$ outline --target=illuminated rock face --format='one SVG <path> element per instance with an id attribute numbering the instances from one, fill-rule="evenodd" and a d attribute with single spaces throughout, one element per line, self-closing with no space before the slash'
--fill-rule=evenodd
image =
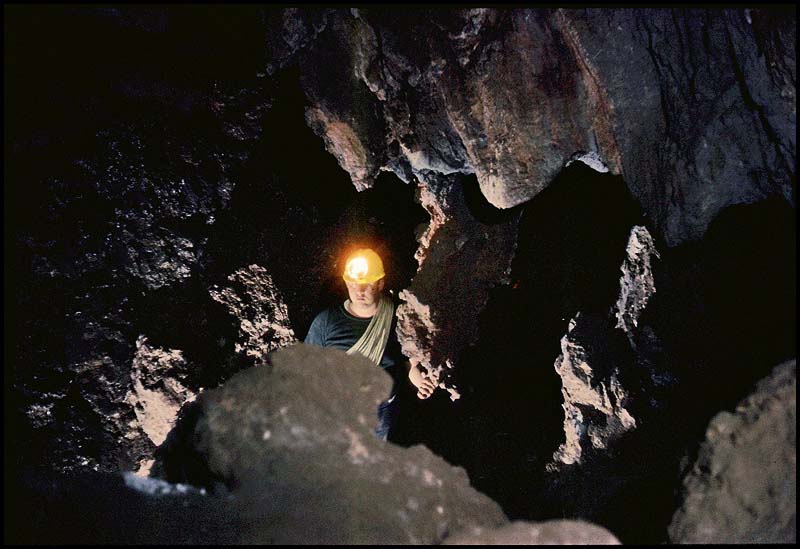
<path id="1" fill-rule="evenodd" d="M 228 282 L 233 286 L 221 288 L 215 286 L 208 291 L 214 300 L 226 305 L 232 316 L 240 321 L 239 338 L 235 346 L 236 352 L 244 354 L 258 363 L 263 363 L 267 354 L 271 351 L 288 345 L 296 341 L 289 319 L 286 306 L 270 275 L 265 268 L 255 264 L 239 270 L 228 276 Z"/>
<path id="2" fill-rule="evenodd" d="M 416 256 L 419 268 L 409 288 L 403 290 L 399 296 L 404 302 L 398 308 L 398 338 L 405 354 L 412 362 L 422 364 L 456 400 L 460 391 L 448 379 L 460 353 L 477 338 L 478 314 L 485 306 L 490 288 L 500 283 L 508 283 L 508 273 L 516 240 L 519 210 L 499 211 L 486 202 L 473 182 L 457 176 L 438 176 L 430 172 L 420 184 L 419 195 L 432 220 L 420 238 Z M 485 219 L 484 213 L 497 216 L 496 220 Z"/>
<path id="3" fill-rule="evenodd" d="M 589 318 L 579 315 L 570 321 L 568 333 L 561 340 L 562 353 L 556 361 L 555 368 L 562 382 L 565 442 L 559 446 L 554 458 L 555 464 L 568 464 L 579 463 L 587 449 L 610 450 L 613 442 L 629 430 L 636 428 L 636 421 L 626 408 L 630 391 L 620 382 L 620 372 L 618 366 L 610 362 L 603 352 L 597 353 L 596 348 L 605 350 L 602 327 L 604 323 L 602 319 Z"/>

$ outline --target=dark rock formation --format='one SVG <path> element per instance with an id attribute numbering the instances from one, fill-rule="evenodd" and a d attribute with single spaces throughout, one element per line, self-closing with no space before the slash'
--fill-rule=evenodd
<path id="1" fill-rule="evenodd" d="M 624 387 L 621 378 L 634 379 L 641 376 L 642 372 L 631 372 L 629 355 L 610 329 L 609 318 L 596 315 L 579 315 L 570 320 L 566 335 L 561 340 L 561 353 L 554 365 L 562 384 L 565 440 L 554 455 L 554 462 L 547 467 L 556 467 L 560 464 L 580 463 L 582 455 L 588 450 L 610 450 L 613 443 L 629 430 L 636 428 L 637 422 L 628 409 L 632 393 L 641 399 L 647 391 L 646 387 L 638 383 L 632 387 Z M 635 354 L 638 350 L 636 344 L 638 319 L 655 291 L 651 260 L 658 255 L 653 240 L 644 226 L 633 226 L 627 246 L 625 260 L 622 265 L 618 300 L 612 311 L 617 321 L 615 328 L 620 329 L 626 334 Z M 645 358 L 637 359 L 637 369 L 642 368 Z M 656 406 L 657 402 L 650 401 L 650 406 Z"/>
<path id="2" fill-rule="evenodd" d="M 224 544 L 240 543 L 246 535 L 247 525 L 238 520 L 236 509 L 237 502 L 223 496 L 211 495 L 187 485 L 175 485 L 126 473 L 94 472 L 86 469 L 66 475 L 26 471 L 8 481 L 5 488 L 14 494 L 13 504 L 4 506 L 4 542 L 8 544 L 69 545 L 118 544 L 148 544 L 158 545 L 215 543 Z"/>
<path id="3" fill-rule="evenodd" d="M 778 10 L 635 10 L 562 9 L 520 10 L 479 9 L 411 11 L 400 17 L 389 8 L 326 12 L 326 26 L 298 62 L 310 69 L 303 86 L 313 104 L 308 116 L 358 188 L 366 187 L 381 168 L 418 174 L 424 171 L 475 173 L 486 198 L 497 207 L 509 207 L 528 200 L 540 192 L 575 154 L 594 153 L 615 173 L 624 175 L 633 193 L 670 245 L 701 237 L 712 218 L 726 205 L 751 202 L 777 193 L 793 203 L 795 58 L 793 48 L 794 28 Z M 724 145 L 713 137 L 727 135 Z"/>
<path id="4" fill-rule="evenodd" d="M 390 287 L 405 300 L 399 310 L 399 334 L 409 358 L 424 365 L 448 391 L 409 406 L 413 420 L 403 444 L 421 441 L 464 468 L 475 485 L 497 500 L 512 519 L 584 518 L 604 525 L 623 541 L 666 542 L 684 455 L 693 456 L 713 415 L 736 406 L 774 366 L 796 356 L 796 111 L 795 12 L 792 8 L 726 9 L 503 9 L 184 7 L 8 6 L 6 30 L 6 273 L 7 333 L 5 382 L 7 478 L 25 464 L 56 470 L 144 470 L 179 407 L 304 333 L 317 310 L 341 299 L 339 253 L 357 239 L 374 240 L 388 258 Z M 563 336 L 571 416 L 572 457 L 546 474 L 545 466 L 564 439 L 560 380 L 552 369 Z M 185 479 L 231 480 L 196 453 L 184 456 Z M 269 503 L 237 525 L 263 523 L 263 513 L 284 513 Z M 430 522 L 420 540 L 442 540 Z M 347 435 L 330 443 L 347 455 Z M 390 449 L 373 454 L 402 462 Z"/>
<path id="5" fill-rule="evenodd" d="M 270 354 L 269 365 L 242 371 L 219 388 L 204 392 L 161 448 L 156 469 L 165 473 L 169 480 L 184 479 L 196 484 L 216 479 L 225 483 L 242 502 L 243 520 L 258 525 L 257 536 L 281 543 L 435 543 L 450 533 L 477 527 L 496 527 L 507 520 L 496 504 L 470 487 L 464 471 L 453 467 L 421 445 L 406 449 L 380 441 L 372 432 L 377 423 L 377 404 L 388 396 L 391 378 L 363 358 L 347 356 L 344 352 L 299 344 Z M 187 468 L 188 463 L 199 464 L 193 471 Z"/>
<path id="6" fill-rule="evenodd" d="M 390 10 L 376 9 L 326 12 L 326 27 L 297 60 L 304 74 L 303 87 L 312 104 L 306 114 L 309 122 L 360 190 L 369 186 L 380 169 L 390 169 L 406 180 L 411 172 L 436 195 L 435 174 L 475 173 L 483 195 L 495 206 L 505 208 L 525 202 L 543 190 L 572 158 L 585 155 L 598 159 L 614 173 L 624 174 L 627 184 L 669 246 L 700 238 L 715 215 L 726 206 L 780 195 L 794 203 L 794 58 L 791 46 L 794 29 L 776 20 L 774 12 L 753 10 L 513 10 L 473 9 L 412 13 L 400 18 Z M 471 341 L 469 328 L 463 345 L 452 341 L 450 324 L 463 317 L 462 308 L 448 308 L 423 295 L 407 296 L 416 328 L 403 331 L 437 351 L 415 349 L 414 355 L 435 372 L 447 366 Z M 468 272 L 482 267 L 484 258 L 474 257 L 471 264 L 459 263 Z M 481 309 L 485 300 L 480 291 L 466 308 Z M 770 45 L 769 61 L 759 44 Z M 724 145 L 710 137 L 728 135 Z M 442 241 L 444 255 L 451 244 Z M 495 275 L 489 285 L 503 281 Z"/>
<path id="7" fill-rule="evenodd" d="M 734 412 L 724 411 L 715 416 L 709 425 L 696 462 L 683 481 L 683 502 L 669 526 L 670 542 L 675 543 L 796 543 L 796 361 L 791 361 L 775 368 L 771 375 L 760 382 L 751 395 L 738 404 Z"/>

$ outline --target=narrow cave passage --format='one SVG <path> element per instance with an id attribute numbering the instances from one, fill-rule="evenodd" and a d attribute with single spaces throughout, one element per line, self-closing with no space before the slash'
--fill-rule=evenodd
<path id="1" fill-rule="evenodd" d="M 511 269 L 511 285 L 495 287 L 480 317 L 480 340 L 464 353 L 457 368 L 465 396 L 453 404 L 443 394 L 413 405 L 416 425 L 412 439 L 422 441 L 450 461 L 466 468 L 474 485 L 499 502 L 511 518 L 543 519 L 559 516 L 560 510 L 536 500 L 544 467 L 563 438 L 560 380 L 552 366 L 560 351 L 559 340 L 566 333 L 568 321 L 577 313 L 607 314 L 619 291 L 620 268 L 631 226 L 642 222 L 642 215 L 621 177 L 598 173 L 580 162 L 566 167 L 551 185 L 525 206 L 520 219 L 518 245 Z M 468 201 L 475 216 L 487 222 L 498 222 L 511 213 L 493 209 L 473 198 Z"/>

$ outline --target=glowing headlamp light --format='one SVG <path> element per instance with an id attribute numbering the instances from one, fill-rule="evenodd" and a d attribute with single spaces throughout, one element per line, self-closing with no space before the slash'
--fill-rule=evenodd
<path id="1" fill-rule="evenodd" d="M 343 279 L 347 282 L 353 282 L 359 284 L 367 284 L 372 283 L 384 277 L 385 273 L 381 259 L 374 251 L 368 248 L 363 248 L 353 252 L 346 261 L 343 275 Z"/>
<path id="2" fill-rule="evenodd" d="M 357 280 L 365 278 L 368 272 L 368 263 L 366 258 L 359 256 L 350 259 L 346 266 L 347 276 L 353 280 Z"/>

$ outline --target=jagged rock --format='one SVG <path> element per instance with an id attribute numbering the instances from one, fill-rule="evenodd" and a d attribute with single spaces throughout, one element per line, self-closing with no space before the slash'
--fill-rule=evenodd
<path id="1" fill-rule="evenodd" d="M 188 402 L 192 402 L 197 396 L 194 392 L 182 385 L 181 380 L 186 378 L 188 364 L 180 350 L 164 350 L 148 345 L 146 336 L 140 336 L 136 343 L 136 350 L 131 371 L 132 387 L 125 400 L 133 407 L 139 425 L 131 425 L 132 429 L 142 429 L 155 447 L 162 444 L 173 427 L 181 406 Z M 152 461 L 148 460 L 144 462 L 144 470 L 148 468 Z M 134 431 L 127 438 L 135 437 L 138 433 Z"/>
<path id="2" fill-rule="evenodd" d="M 478 218 L 486 210 L 494 210 L 490 205 L 469 203 L 480 196 L 478 189 L 471 195 L 468 182 L 455 176 L 441 177 L 429 172 L 419 187 L 420 200 L 432 219 L 424 233 L 420 235 L 416 257 L 420 265 L 410 287 L 400 292 L 400 298 L 406 302 L 398 307 L 398 337 L 404 353 L 412 362 L 421 364 L 451 392 L 451 398 L 458 398 L 458 392 L 447 379 L 448 372 L 462 351 L 478 336 L 478 312 L 485 306 L 490 288 L 507 280 L 516 239 L 519 216 L 518 212 L 509 212 L 501 221 L 493 223 Z"/>
<path id="3" fill-rule="evenodd" d="M 8 437 L 14 460 L 64 468 L 130 469 L 154 449 L 128 400 L 137 337 L 168 314 L 173 303 L 163 297 L 195 282 L 205 298 L 207 267 L 220 277 L 256 259 L 232 262 L 226 251 L 206 247 L 242 179 L 260 191 L 270 164 L 245 162 L 266 135 L 281 135 L 283 128 L 263 124 L 262 115 L 273 108 L 272 75 L 300 81 L 309 101 L 308 120 L 360 189 L 367 188 L 382 170 L 391 170 L 409 184 L 421 181 L 421 198 L 434 220 L 420 240 L 418 278 L 407 292 L 402 331 L 407 351 L 447 383 L 447 368 L 472 339 L 488 287 L 503 282 L 515 239 L 511 218 L 486 224 L 458 205 L 465 180 L 473 174 L 483 195 L 502 207 L 535 198 L 564 163 L 579 158 L 621 175 L 652 221 L 651 234 L 671 247 L 704 237 L 708 225 L 724 208 L 772 197 L 795 206 L 796 80 L 794 12 L 778 9 L 456 9 L 262 9 L 257 17 L 240 17 L 264 27 L 234 40 L 193 40 L 215 25 L 218 19 L 167 7 L 141 12 L 124 8 L 63 7 L 29 16 L 20 8 L 8 10 L 9 24 L 8 222 L 11 260 L 9 350 L 13 371 L 6 396 L 19 431 Z M 279 285 L 293 313 L 305 314 L 326 273 L 321 260 L 331 251 L 306 235 L 320 232 L 315 221 L 335 211 L 315 204 L 337 198 L 277 180 L 262 190 L 274 210 L 296 209 L 308 233 L 289 230 L 279 237 L 304 238 L 304 254 L 269 253 L 290 266 Z M 663 323 L 636 322 L 636 300 L 625 303 L 634 316 L 621 316 L 643 365 L 642 350 L 671 344 Z M 728 326 L 693 339 L 711 354 L 749 328 L 743 323 L 735 332 Z M 593 379 L 610 384 L 609 371 L 596 365 L 589 356 Z M 725 303 L 744 286 L 718 289 L 712 299 Z M 236 233 L 237 221 L 251 212 L 235 211 L 229 233 L 245 238 L 254 232 Z M 286 281 L 299 263 L 308 268 L 293 288 Z M 658 367 L 700 369 L 691 359 L 684 367 L 663 357 Z M 163 54 L 155 65 L 140 44 L 150 44 Z M 717 281 L 713 272 L 701 278 L 699 294 Z M 308 147 L 289 159 L 302 169 Z M 605 437 L 605 412 L 595 417 L 601 438 Z M 150 346 L 204 354 L 182 345 Z M 650 372 L 654 386 L 668 372 Z M 255 62 L 238 64 L 250 51 Z M 258 220 L 275 216 L 265 207 Z M 676 298 L 660 289 L 658 299 Z"/>
<path id="4" fill-rule="evenodd" d="M 733 413 L 724 411 L 716 415 L 709 425 L 697 459 L 688 475 L 683 479 L 683 502 L 668 528 L 671 543 L 796 543 L 796 360 L 775 367 L 771 375 L 759 382 L 752 394 L 738 404 Z"/>
<path id="5" fill-rule="evenodd" d="M 215 286 L 208 290 L 213 299 L 227 306 L 231 314 L 240 321 L 239 330 L 241 341 L 236 343 L 235 350 L 252 358 L 258 363 L 263 363 L 268 353 L 296 341 L 289 319 L 287 308 L 269 273 L 261 266 L 253 264 L 239 270 L 228 276 L 228 280 L 233 283 L 233 287 L 220 288 Z"/>
<path id="6" fill-rule="evenodd" d="M 340 10 L 329 13 L 325 30 L 299 61 L 303 87 L 311 103 L 306 118 L 359 190 L 367 188 L 382 169 L 393 170 L 406 181 L 410 173 L 428 187 L 445 174 L 475 174 L 483 195 L 494 205 L 507 209 L 536 197 L 573 158 L 589 158 L 616 174 L 623 174 L 631 192 L 654 223 L 654 229 L 671 246 L 701 237 L 714 216 L 728 204 L 755 201 L 777 192 L 791 199 L 794 148 L 791 74 L 793 29 L 781 23 L 777 32 L 769 32 L 754 22 L 769 20 L 772 14 L 755 10 L 655 11 L 653 17 L 638 10 L 467 9 L 410 12 L 401 17 L 379 8 L 353 11 Z M 474 337 L 471 322 L 459 330 L 451 330 L 452 319 L 467 320 L 482 309 L 486 288 L 501 281 L 496 274 L 482 281 L 466 307 L 452 306 L 451 288 L 461 284 L 436 265 L 423 265 L 406 296 L 399 329 L 406 353 L 438 375 Z M 448 232 L 437 227 L 436 210 L 446 211 L 448 205 L 430 206 L 445 193 L 435 189 L 427 199 L 433 222 L 423 241 Z M 772 45 L 780 87 L 767 77 L 773 71 L 756 54 L 761 39 Z M 446 240 L 431 243 L 445 248 L 437 253 L 421 248 L 417 255 L 427 261 L 450 255 L 451 244 Z M 441 271 L 442 283 L 424 290 L 427 270 Z M 726 144 L 709 145 L 711 135 L 733 135 Z M 497 248 L 501 272 L 507 260 L 505 241 Z M 687 61 L 684 51 L 703 51 L 703 56 Z M 465 273 L 474 270 L 476 263 L 461 263 Z M 469 233 L 451 239 L 474 242 Z M 736 116 L 720 116 L 720 112 L 737 112 Z M 758 139 L 743 138 L 754 131 Z"/>
<path id="7" fill-rule="evenodd" d="M 605 528 L 584 521 L 570 520 L 554 520 L 538 523 L 516 521 L 496 529 L 487 529 L 475 528 L 473 532 L 450 536 L 444 540 L 443 545 L 617 545 L 621 542 Z"/>
<path id="8" fill-rule="evenodd" d="M 663 390 L 675 385 L 677 381 L 675 374 L 670 372 L 668 366 L 664 364 L 664 351 L 662 341 L 652 326 L 646 324 L 639 327 L 639 320 L 650 299 L 656 292 L 653 264 L 654 260 L 661 258 L 653 239 L 645 226 L 633 226 L 627 246 L 625 259 L 621 267 L 620 290 L 614 311 L 617 321 L 616 328 L 624 332 L 636 357 L 636 368 L 642 373 L 646 372 L 648 379 L 637 388 L 639 400 L 648 401 L 649 409 L 655 409 L 659 407 L 664 396 Z"/>
<path id="9" fill-rule="evenodd" d="M 626 432 L 636 427 L 636 421 L 626 408 L 629 392 L 620 382 L 620 370 L 612 361 L 616 358 L 604 348 L 609 344 L 604 319 L 579 314 L 570 321 L 568 332 L 561 340 L 561 353 L 555 362 L 554 366 L 562 382 L 565 442 L 561 444 L 553 456 L 554 464 L 549 464 L 550 469 L 561 464 L 581 463 L 582 455 L 588 451 L 608 449 L 610 444 Z"/>
<path id="10" fill-rule="evenodd" d="M 231 173 L 245 160 L 248 145 L 260 131 L 260 117 L 270 106 L 269 98 L 259 97 L 260 88 L 216 87 L 213 93 L 178 89 L 162 82 L 141 85 L 127 81 L 118 85 L 143 102 L 149 94 L 148 116 L 137 119 L 135 107 L 111 110 L 131 115 L 109 122 L 79 140 L 80 147 L 47 163 L 47 169 L 26 171 L 35 205 L 30 217 L 47 221 L 22 229 L 16 252 L 30 258 L 31 281 L 19 306 L 20 333 L 48 343 L 32 346 L 19 340 L 15 352 L 15 385 L 24 396 L 19 403 L 31 428 L 31 438 L 44 442 L 27 445 L 26 450 L 39 453 L 29 458 L 65 470 L 85 466 L 110 471 L 133 468 L 153 452 L 153 444 L 142 430 L 129 426 L 138 422 L 126 397 L 131 388 L 131 367 L 137 336 L 149 328 L 138 324 L 134 302 L 141 293 L 162 291 L 203 274 L 206 230 L 227 205 L 236 182 Z M 195 120 L 189 128 L 185 117 L 189 112 Z"/>
<path id="11" fill-rule="evenodd" d="M 700 238 L 715 215 L 732 203 L 751 203 L 777 193 L 793 203 L 792 177 L 795 158 L 795 27 L 777 11 L 766 9 L 703 10 L 559 9 L 463 9 L 409 12 L 400 17 L 392 10 L 375 8 L 327 13 L 328 25 L 299 65 L 305 74 L 304 87 L 312 105 L 314 126 L 358 188 L 367 188 L 380 169 L 393 169 L 405 180 L 408 168 L 418 176 L 426 169 L 476 174 L 484 195 L 494 205 L 505 208 L 525 202 L 540 192 L 575 155 L 593 155 L 615 174 L 623 174 L 632 192 L 670 246 Z M 349 75 L 335 86 L 327 74 Z"/>
<path id="12" fill-rule="evenodd" d="M 156 470 L 172 478 L 182 478 L 195 482 L 218 478 L 230 486 L 242 505 L 242 520 L 255 527 L 243 537 L 248 542 L 269 539 L 274 543 L 436 543 L 449 533 L 477 526 L 488 528 L 503 524 L 507 520 L 496 504 L 470 487 L 465 472 L 446 463 L 422 446 L 404 448 L 381 441 L 372 432 L 377 423 L 377 404 L 387 396 L 391 383 L 389 376 L 361 357 L 350 357 L 342 351 L 298 344 L 270 354 L 269 365 L 241 371 L 218 389 L 203 392 L 160 450 Z M 192 470 L 185 466 L 189 462 L 199 464 Z"/>
<path id="13" fill-rule="evenodd" d="M 644 226 L 636 226 L 631 229 L 631 233 L 626 249 L 626 257 L 621 269 L 623 274 L 620 280 L 620 293 L 616 305 L 617 328 L 622 329 L 632 343 L 634 338 L 632 331 L 637 327 L 639 316 L 650 298 L 656 292 L 652 268 L 652 259 L 660 257 L 650 234 Z"/>
<path id="14" fill-rule="evenodd" d="M 142 280 L 145 286 L 152 290 L 167 286 L 191 276 L 193 268 L 197 262 L 193 242 L 185 238 L 179 237 L 167 231 L 162 231 L 161 235 L 147 236 L 129 244 L 127 249 L 128 255 L 127 269 L 130 274 Z"/>
<path id="15" fill-rule="evenodd" d="M 266 66 L 266 72 L 270 75 L 291 63 L 299 52 L 314 42 L 319 34 L 325 29 L 328 17 L 333 10 L 328 9 L 318 10 L 301 10 L 297 8 L 288 8 L 280 10 L 267 9 L 263 15 L 268 27 L 272 32 L 267 33 L 267 52 L 268 62 Z"/>

